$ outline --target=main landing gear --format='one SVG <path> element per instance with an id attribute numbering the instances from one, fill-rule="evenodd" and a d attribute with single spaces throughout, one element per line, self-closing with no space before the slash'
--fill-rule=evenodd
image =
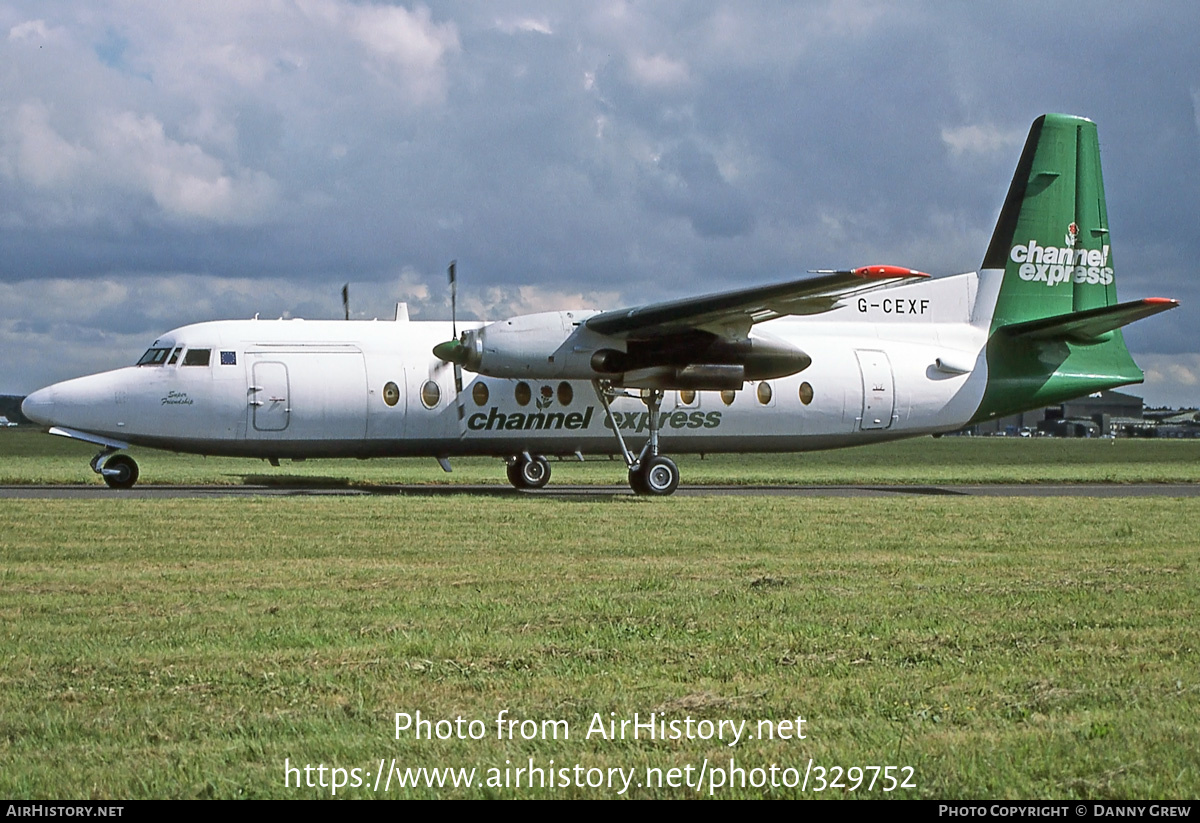
<path id="1" fill-rule="evenodd" d="M 110 488 L 121 489 L 133 488 L 139 478 L 139 468 L 134 459 L 125 454 L 115 454 L 113 450 L 109 449 L 99 453 L 91 460 L 90 465 L 93 471 L 101 475 L 104 481 Z"/>
<path id="2" fill-rule="evenodd" d="M 532 456 L 527 453 L 523 454 L 510 459 L 507 465 L 507 476 L 509 481 L 515 488 L 523 490 L 543 488 L 549 482 L 551 471 L 549 463 L 544 456 Z"/>
<path id="3" fill-rule="evenodd" d="M 616 436 L 624 459 L 628 467 L 629 485 L 638 495 L 666 496 L 675 492 L 681 480 L 678 466 L 669 458 L 659 454 L 659 436 L 660 410 L 664 392 L 658 389 L 641 389 L 640 398 L 645 404 L 649 413 L 649 438 L 636 458 L 626 445 L 619 426 L 614 419 L 610 406 L 610 398 L 620 396 L 632 396 L 614 388 L 608 381 L 594 380 L 593 386 Z"/>
<path id="4" fill-rule="evenodd" d="M 593 386 L 608 418 L 609 424 L 616 435 L 621 452 L 628 468 L 628 482 L 635 494 L 651 496 L 666 496 L 675 492 L 680 483 L 680 472 L 674 461 L 658 452 L 660 412 L 664 391 L 656 389 L 642 389 L 639 397 L 645 404 L 649 413 L 649 438 L 636 457 L 629 449 L 613 416 L 610 406 L 610 399 L 617 396 L 630 397 L 636 396 L 615 388 L 607 381 L 595 380 Z M 545 457 L 526 452 L 507 460 L 507 476 L 510 483 L 519 490 L 541 489 L 548 484 L 551 472 L 550 466 Z"/>

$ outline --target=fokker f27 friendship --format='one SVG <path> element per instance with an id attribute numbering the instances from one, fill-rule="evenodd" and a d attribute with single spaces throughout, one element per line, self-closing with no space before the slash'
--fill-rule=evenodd
<path id="1" fill-rule="evenodd" d="M 402 305 L 394 322 L 218 321 L 185 326 L 160 336 L 136 365 L 52 385 L 27 397 L 21 410 L 51 432 L 101 446 L 91 465 L 111 487 L 126 488 L 137 482 L 138 465 L 121 450 L 133 445 L 210 455 L 286 458 L 431 456 L 449 470 L 449 457 L 486 454 L 506 460 L 508 480 L 519 489 L 540 488 L 550 479 L 548 456 L 622 455 L 634 492 L 669 496 L 679 485 L 679 470 L 666 453 L 805 451 L 955 431 L 966 425 L 1144 379 L 1123 342 L 1121 326 L 1176 306 L 1174 299 L 1150 298 L 1118 303 L 1095 124 L 1078 116 L 1046 115 L 1034 121 L 980 271 L 938 278 L 894 265 L 816 272 L 816 277 L 611 311 L 573 310 L 524 315 L 464 328 L 445 322 L 410 322 Z"/>

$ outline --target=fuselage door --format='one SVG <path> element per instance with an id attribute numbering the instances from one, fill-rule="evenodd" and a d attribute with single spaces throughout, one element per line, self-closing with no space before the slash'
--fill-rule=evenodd
<path id="1" fill-rule="evenodd" d="M 894 411 L 894 390 L 892 369 L 886 353 L 878 350 L 856 350 L 861 373 L 863 389 L 863 403 L 860 427 L 862 430 L 885 429 L 891 427 Z"/>
<path id="2" fill-rule="evenodd" d="M 253 381 L 248 391 L 248 400 L 253 409 L 253 427 L 259 431 L 281 431 L 287 428 L 290 420 L 290 401 L 287 366 L 279 362 L 255 362 L 253 368 Z"/>

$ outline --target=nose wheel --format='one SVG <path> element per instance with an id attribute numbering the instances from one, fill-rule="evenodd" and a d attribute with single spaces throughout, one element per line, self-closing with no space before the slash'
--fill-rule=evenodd
<path id="1" fill-rule="evenodd" d="M 139 469 L 135 460 L 126 454 L 114 454 L 103 452 L 91 460 L 91 466 L 94 471 L 101 475 L 104 481 L 110 488 L 121 489 L 133 488 L 139 478 Z"/>
<path id="2" fill-rule="evenodd" d="M 515 488 L 524 490 L 545 488 L 549 481 L 551 473 L 549 462 L 542 456 L 533 456 L 524 454 L 510 460 L 507 466 L 507 476 L 509 481 Z"/>

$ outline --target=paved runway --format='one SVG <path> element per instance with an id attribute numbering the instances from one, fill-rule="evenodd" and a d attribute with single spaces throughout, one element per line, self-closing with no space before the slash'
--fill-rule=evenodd
<path id="1" fill-rule="evenodd" d="M 284 485 L 196 486 L 144 485 L 128 490 L 112 490 L 102 485 L 72 486 L 0 486 L 0 499 L 156 499 L 230 497 L 380 496 L 438 496 L 479 495 L 505 497 L 524 495 L 573 498 L 592 497 L 632 496 L 633 492 L 626 485 L 581 486 L 551 485 L 541 490 L 523 492 L 501 485 L 401 485 L 355 486 Z M 918 485 L 742 486 L 726 485 L 680 486 L 676 496 L 734 495 L 739 496 L 829 497 L 973 496 L 1000 497 L 1200 497 L 1200 484 L 997 484 L 993 485 Z"/>

